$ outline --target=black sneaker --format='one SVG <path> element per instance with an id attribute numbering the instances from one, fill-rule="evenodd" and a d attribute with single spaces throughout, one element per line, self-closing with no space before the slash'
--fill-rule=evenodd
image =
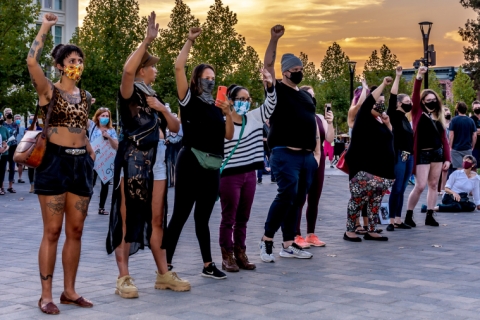
<path id="1" fill-rule="evenodd" d="M 173 265 L 168 265 L 167 268 L 168 271 L 171 271 L 173 269 Z"/>
<path id="2" fill-rule="evenodd" d="M 226 274 L 221 271 L 217 269 L 214 262 L 211 262 L 206 268 L 204 267 L 201 275 L 204 277 L 207 277 L 219 280 L 221 279 L 225 279 L 227 278 Z"/>
<path id="3" fill-rule="evenodd" d="M 25 181 L 21 179 L 18 179 L 18 183 L 25 183 Z"/>
<path id="4" fill-rule="evenodd" d="M 257 182 L 257 184 L 262 184 L 262 179 L 258 179 Z"/>

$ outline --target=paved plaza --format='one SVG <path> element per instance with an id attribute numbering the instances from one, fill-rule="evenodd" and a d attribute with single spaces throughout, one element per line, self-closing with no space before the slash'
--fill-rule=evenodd
<path id="1" fill-rule="evenodd" d="M 192 290 L 186 294 L 154 289 L 155 266 L 149 250 L 141 251 L 130 259 L 131 273 L 139 289 L 140 297 L 136 299 L 123 299 L 113 293 L 118 272 L 114 256 L 105 254 L 105 241 L 109 217 L 97 215 L 99 186 L 95 190 L 84 231 L 82 253 L 77 280 L 77 292 L 96 304 L 91 310 L 58 304 L 63 285 L 60 246 L 54 278 L 54 297 L 61 311 L 60 316 L 48 316 L 41 313 L 37 306 L 40 295 L 37 255 L 42 233 L 42 225 L 37 196 L 28 193 L 29 184 L 14 184 L 17 194 L 0 195 L 0 319 L 285 319 L 478 319 L 480 312 L 480 251 L 478 238 L 480 219 L 479 213 L 438 214 L 439 228 L 424 227 L 425 214 L 420 213 L 419 207 L 425 200 L 425 193 L 415 212 L 415 217 L 418 227 L 412 230 L 384 231 L 390 240 L 386 243 L 367 241 L 353 243 L 342 240 L 345 229 L 346 207 L 349 196 L 347 176 L 328 168 L 324 191 L 320 202 L 317 235 L 328 244 L 325 248 L 312 248 L 313 260 L 284 259 L 279 257 L 281 234 L 277 234 L 274 251 L 277 261 L 271 264 L 263 263 L 258 255 L 258 241 L 262 234 L 266 214 L 276 191 L 268 176 L 264 177 L 264 184 L 258 186 L 247 236 L 247 252 L 251 260 L 257 264 L 257 270 L 228 273 L 227 280 L 214 280 L 201 277 L 202 263 L 192 217 L 188 221 L 181 236 L 174 260 L 174 271 L 191 282 Z M 217 202 L 210 223 L 214 260 L 220 267 L 221 259 L 218 238 L 220 206 Z M 169 189 L 169 202 L 173 204 L 173 189 Z M 303 218 L 301 231 L 306 232 L 306 224 Z"/>

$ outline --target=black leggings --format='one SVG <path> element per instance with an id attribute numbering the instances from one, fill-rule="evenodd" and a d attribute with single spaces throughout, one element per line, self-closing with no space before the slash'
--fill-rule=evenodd
<path id="1" fill-rule="evenodd" d="M 163 243 L 162 247 L 167 250 L 167 263 L 171 263 L 181 232 L 189 216 L 194 205 L 195 205 L 194 215 L 196 235 L 199 243 L 203 262 L 212 262 L 210 242 L 209 220 L 218 195 L 220 178 L 219 170 L 208 170 L 200 166 L 195 156 L 189 148 L 183 147 L 178 155 L 175 170 L 175 190 L 174 207 L 171 219 L 168 225 L 166 239 Z"/>
<path id="2" fill-rule="evenodd" d="M 17 145 L 12 145 L 14 146 L 10 146 L 8 152 L 8 160 L 9 174 L 8 176 L 9 182 L 14 182 L 15 168 L 15 163 L 13 159 L 13 157 L 17 147 Z"/>
<path id="3" fill-rule="evenodd" d="M 29 182 L 32 186 L 34 183 L 34 178 L 35 168 L 32 168 L 28 167 L 28 174 Z"/>
<path id="4" fill-rule="evenodd" d="M 105 204 L 108 194 L 109 190 L 109 186 L 110 182 L 108 182 L 105 184 L 104 185 L 102 181 L 100 181 L 101 185 L 100 200 L 99 205 L 99 209 L 103 209 L 105 208 Z M 94 171 L 94 175 L 93 186 L 95 186 L 98 175 L 96 171 Z"/>
<path id="5" fill-rule="evenodd" d="M 8 155 L 2 155 L 4 156 L 0 156 L 0 180 L 1 184 L 3 184 L 5 176 L 8 160 Z"/>

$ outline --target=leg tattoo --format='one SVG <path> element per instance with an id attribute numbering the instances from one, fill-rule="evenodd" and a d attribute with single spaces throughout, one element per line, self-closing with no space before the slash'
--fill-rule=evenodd
<path id="1" fill-rule="evenodd" d="M 76 202 L 75 207 L 78 211 L 79 211 L 85 216 L 87 216 L 88 212 L 88 208 L 90 199 L 88 198 L 82 198 Z"/>
<path id="2" fill-rule="evenodd" d="M 52 212 L 52 216 L 56 215 L 60 215 L 64 212 L 64 208 L 65 202 L 64 195 L 57 195 L 59 196 L 54 196 L 48 203 L 47 201 L 47 206 L 50 210 Z"/>
<path id="3" fill-rule="evenodd" d="M 45 281 L 46 281 L 50 278 L 53 279 L 53 275 L 49 275 L 43 276 L 40 271 L 40 278 Z"/>

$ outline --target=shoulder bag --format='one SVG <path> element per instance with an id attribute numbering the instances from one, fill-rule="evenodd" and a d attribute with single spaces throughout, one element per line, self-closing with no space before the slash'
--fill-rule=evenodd
<path id="1" fill-rule="evenodd" d="M 336 166 L 337 168 L 338 169 L 347 174 L 349 174 L 349 169 L 347 164 L 345 160 L 345 157 L 347 150 L 346 150 L 342 152 Z"/>
<path id="2" fill-rule="evenodd" d="M 45 153 L 47 142 L 47 132 L 50 118 L 53 107 L 56 102 L 56 96 L 55 87 L 54 87 L 48 109 L 43 129 L 42 131 L 35 131 L 40 106 L 37 104 L 35 115 L 31 125 L 24 135 L 17 147 L 13 156 L 13 160 L 18 164 L 24 165 L 31 168 L 37 168 L 41 163 Z"/>

